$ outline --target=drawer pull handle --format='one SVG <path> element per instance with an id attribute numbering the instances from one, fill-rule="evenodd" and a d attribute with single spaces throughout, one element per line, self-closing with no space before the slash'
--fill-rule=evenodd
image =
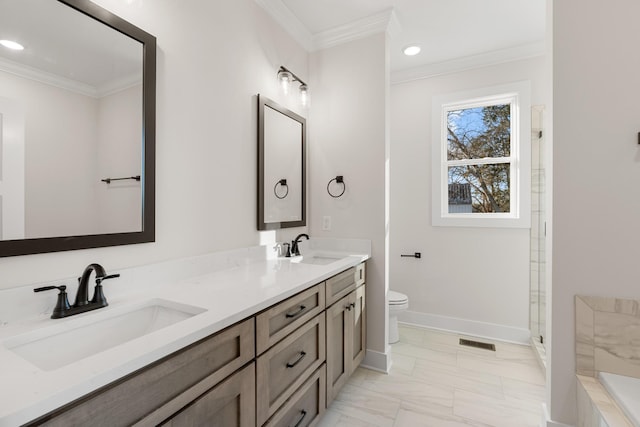
<path id="1" fill-rule="evenodd" d="M 293 318 L 299 316 L 306 308 L 306 306 L 304 305 L 300 305 L 298 310 L 296 312 L 292 313 L 286 313 L 285 316 L 287 318 Z"/>
<path id="2" fill-rule="evenodd" d="M 302 410 L 301 413 L 302 416 L 301 417 L 298 421 L 293 427 L 299 427 L 306 416 L 307 414 L 306 410 Z"/>
<path id="3" fill-rule="evenodd" d="M 351 311 L 354 307 L 355 309 L 356 304 L 355 303 L 351 303 L 349 304 L 344 308 L 347 309 L 349 311 Z"/>
<path id="4" fill-rule="evenodd" d="M 301 350 L 300 355 L 294 362 L 288 362 L 286 365 L 287 368 L 292 368 L 296 366 L 306 355 L 306 352 L 302 351 Z"/>

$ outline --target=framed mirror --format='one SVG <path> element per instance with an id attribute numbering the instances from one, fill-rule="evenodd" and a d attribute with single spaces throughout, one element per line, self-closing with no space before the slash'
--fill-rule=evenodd
<path id="1" fill-rule="evenodd" d="M 306 225 L 305 170 L 306 136 L 306 119 L 263 96 L 258 96 L 258 230 L 268 230 L 302 226 Z"/>
<path id="2" fill-rule="evenodd" d="M 0 5 L 0 41 L 0 68 L 0 257 L 150 242 L 155 241 L 155 124 L 156 38 L 88 0 L 1 0 Z"/>

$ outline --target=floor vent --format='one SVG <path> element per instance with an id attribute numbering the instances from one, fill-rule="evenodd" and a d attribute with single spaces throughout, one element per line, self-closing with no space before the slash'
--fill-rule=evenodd
<path id="1" fill-rule="evenodd" d="M 493 344 L 470 340 L 464 339 L 461 338 L 459 342 L 460 345 L 474 347 L 488 350 L 495 351 L 495 345 Z"/>

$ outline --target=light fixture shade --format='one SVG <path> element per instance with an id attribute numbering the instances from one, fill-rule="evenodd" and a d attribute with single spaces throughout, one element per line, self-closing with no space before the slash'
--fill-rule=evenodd
<path id="1" fill-rule="evenodd" d="M 293 80 L 293 76 L 291 72 L 284 70 L 280 70 L 277 75 L 280 84 L 284 93 L 288 95 L 290 85 Z"/>
<path id="2" fill-rule="evenodd" d="M 305 84 L 301 84 L 299 88 L 300 94 L 301 103 L 303 107 L 307 107 L 309 103 L 309 90 L 307 85 Z"/>

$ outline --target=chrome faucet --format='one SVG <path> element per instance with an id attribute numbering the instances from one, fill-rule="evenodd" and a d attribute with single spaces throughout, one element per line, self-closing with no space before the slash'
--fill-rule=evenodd
<path id="1" fill-rule="evenodd" d="M 298 244 L 301 240 L 302 237 L 305 237 L 308 241 L 310 237 L 306 234 L 303 233 L 299 235 L 292 241 L 291 248 L 291 255 L 294 256 L 299 256 L 300 254 Z"/>
<path id="2" fill-rule="evenodd" d="M 108 306 L 108 303 L 103 293 L 102 286 L 104 280 L 120 277 L 120 274 L 107 275 L 103 267 L 98 264 L 94 263 L 87 266 L 83 272 L 81 277 L 78 278 L 78 288 L 74 304 L 70 307 L 67 297 L 66 290 L 66 286 L 47 286 L 34 289 L 34 292 L 38 292 L 55 289 L 59 289 L 58 301 L 53 311 L 51 318 L 62 318 Z M 88 298 L 88 284 L 92 272 L 95 272 L 95 285 L 93 298 L 89 301 Z"/>

